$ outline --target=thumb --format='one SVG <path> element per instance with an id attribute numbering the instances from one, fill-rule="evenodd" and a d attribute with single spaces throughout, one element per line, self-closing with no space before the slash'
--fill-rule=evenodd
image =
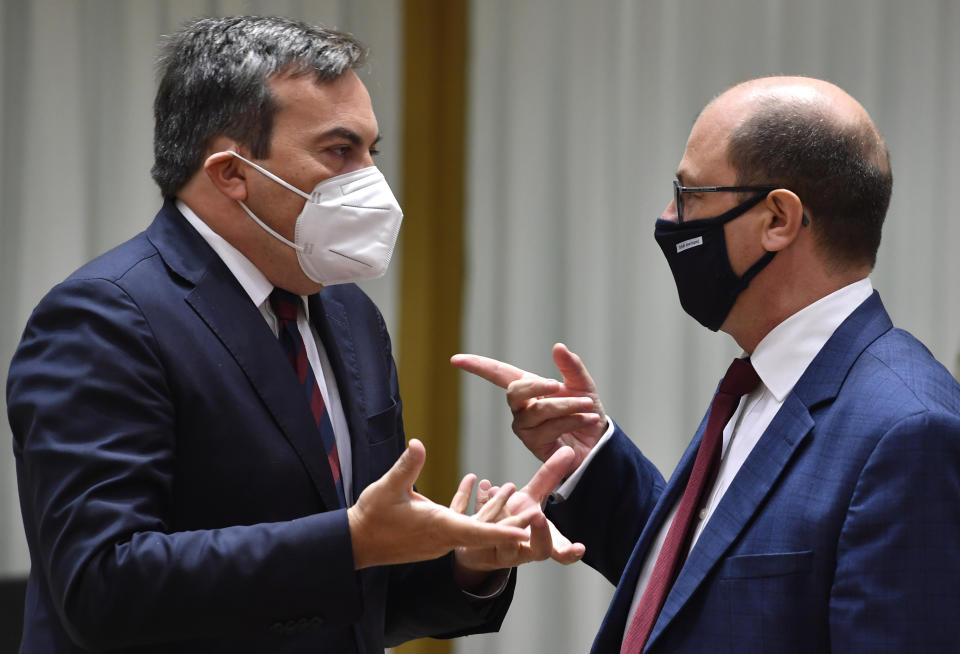
<path id="1" fill-rule="evenodd" d="M 547 497 L 562 481 L 567 476 L 571 473 L 575 457 L 572 447 L 564 446 L 556 450 L 553 454 L 537 471 L 525 487 L 525 491 L 538 502 L 542 504 Z"/>
<path id="2" fill-rule="evenodd" d="M 384 476 L 384 480 L 388 486 L 396 490 L 403 491 L 411 490 L 423 467 L 426 455 L 424 445 L 418 439 L 411 439 L 405 450 L 391 468 Z"/>
<path id="3" fill-rule="evenodd" d="M 581 391 L 592 394 L 596 392 L 596 386 L 587 369 L 578 355 L 572 352 L 563 343 L 556 343 L 553 348 L 553 356 L 554 362 L 563 377 L 564 386 L 569 390 Z"/>

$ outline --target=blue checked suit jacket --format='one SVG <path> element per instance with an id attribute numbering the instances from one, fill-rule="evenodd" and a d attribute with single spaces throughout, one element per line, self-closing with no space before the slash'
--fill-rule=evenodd
<path id="1" fill-rule="evenodd" d="M 497 629 L 511 600 L 513 584 L 495 601 L 472 601 L 453 585 L 450 556 L 422 564 L 372 568 L 355 573 L 345 509 L 340 509 L 330 469 L 311 414 L 278 341 L 229 270 L 169 202 L 146 231 L 79 270 L 42 300 L 30 319 L 10 368 L 7 391 L 23 517 L 32 560 L 21 653 L 50 654 L 106 649 L 134 652 L 382 653 L 385 646 L 424 635 L 449 636 Z M 354 285 L 340 285 L 309 298 L 311 317 L 329 355 L 351 432 L 354 496 L 389 469 L 405 446 L 396 373 L 385 326 L 373 303 Z"/>
<path id="2" fill-rule="evenodd" d="M 697 653 L 956 652 L 960 642 L 960 385 L 915 338 L 893 326 L 876 292 L 841 325 L 800 379 L 742 467 L 701 534 L 670 593 L 644 651 L 652 653 Z M 640 571 L 655 535 L 683 490 L 706 422 L 705 418 L 668 484 L 619 429 L 594 461 L 568 501 L 549 506 L 549 515 L 568 536 L 587 544 L 585 560 L 618 587 L 592 648 L 594 654 L 618 653 Z"/>

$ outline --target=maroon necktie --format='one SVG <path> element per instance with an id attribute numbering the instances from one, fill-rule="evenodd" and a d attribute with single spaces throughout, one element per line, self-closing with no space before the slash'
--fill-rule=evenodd
<path id="1" fill-rule="evenodd" d="M 301 334 L 297 326 L 298 308 L 302 302 L 300 297 L 282 289 L 276 287 L 270 296 L 270 302 L 278 321 L 278 336 L 282 347 L 287 355 L 305 394 L 325 449 L 341 505 L 346 506 L 345 497 L 336 442 L 331 422 L 313 371 L 309 363 Z"/>
<path id="2" fill-rule="evenodd" d="M 757 387 L 759 378 L 748 358 L 734 360 L 728 369 L 713 400 L 708 420 L 685 491 L 658 556 L 649 580 L 622 644 L 620 654 L 639 654 L 643 650 L 666 598 L 681 568 L 693 534 L 694 514 L 713 485 L 720 464 L 723 430 L 739 403 L 740 397 Z"/>

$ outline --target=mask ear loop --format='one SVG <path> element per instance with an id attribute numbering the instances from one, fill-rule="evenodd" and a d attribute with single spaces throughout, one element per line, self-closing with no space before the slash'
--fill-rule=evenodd
<path id="1" fill-rule="evenodd" d="M 289 240 L 277 232 L 266 224 L 251 211 L 244 202 L 238 200 L 238 203 L 253 220 L 266 231 L 282 242 L 300 252 L 304 251 L 303 247 Z"/>
<path id="2" fill-rule="evenodd" d="M 764 269 L 768 265 L 775 255 L 776 251 L 768 251 L 747 270 L 740 279 L 741 283 L 740 291 L 745 289 L 756 275 Z M 749 200 L 742 205 L 748 205 L 747 210 L 767 197 L 768 193 L 759 196 L 753 200 Z"/>
<path id="3" fill-rule="evenodd" d="M 310 201 L 310 196 L 275 175 L 264 168 L 240 155 L 236 152 L 228 149 L 227 152 L 243 161 L 274 181 Z M 289 240 L 270 227 L 255 215 L 247 206 L 243 201 L 237 201 L 247 214 L 260 226 L 266 231 L 282 242 L 293 248 L 299 252 L 303 252 L 304 248 Z"/>
<path id="4" fill-rule="evenodd" d="M 775 251 L 768 251 L 748 269 L 740 279 L 743 287 L 744 289 L 749 283 L 772 260 L 776 253 Z"/>
<path id="5" fill-rule="evenodd" d="M 226 152 L 238 158 L 256 169 L 269 178 L 307 200 L 310 200 L 311 196 L 305 193 L 277 176 L 259 165 L 247 159 L 235 151 L 227 150 Z"/>

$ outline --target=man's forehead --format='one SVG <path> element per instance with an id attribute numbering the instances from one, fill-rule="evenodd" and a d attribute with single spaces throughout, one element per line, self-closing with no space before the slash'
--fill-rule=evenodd
<path id="1" fill-rule="evenodd" d="M 317 80 L 312 74 L 281 74 L 271 77 L 268 82 L 272 93 L 280 103 L 314 99 L 337 102 L 351 99 L 356 100 L 366 100 L 369 104 L 369 95 L 365 86 L 353 70 L 347 70 L 340 76 L 326 80 Z"/>
<path id="2" fill-rule="evenodd" d="M 683 156 L 677 170 L 677 178 L 685 185 L 706 185 L 725 184 L 728 180 L 720 178 L 726 176 L 726 172 L 732 172 L 727 155 L 727 146 L 732 128 L 732 123 L 723 119 L 722 115 L 709 111 L 709 106 L 695 122 L 687 141 Z"/>
<path id="3" fill-rule="evenodd" d="M 349 131 L 367 138 L 373 138 L 369 133 L 377 131 L 377 123 L 368 92 L 362 82 L 351 70 L 334 80 L 319 82 L 309 76 L 279 78 L 271 81 L 271 89 L 278 103 L 277 122 L 301 123 L 317 133 L 323 133 L 333 130 Z"/>

